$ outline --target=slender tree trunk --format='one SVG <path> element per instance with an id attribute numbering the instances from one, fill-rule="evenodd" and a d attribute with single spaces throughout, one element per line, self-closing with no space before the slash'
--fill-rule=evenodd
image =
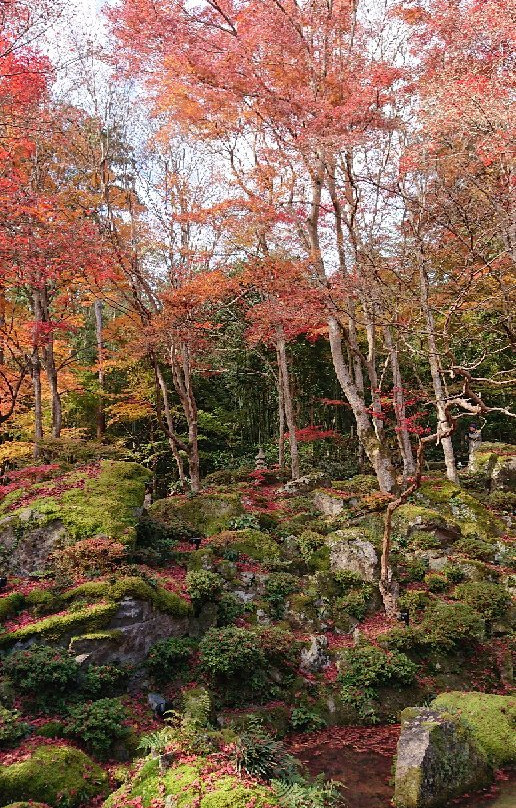
<path id="1" fill-rule="evenodd" d="M 402 459 L 403 463 L 403 479 L 405 483 L 415 472 L 415 465 L 409 433 L 407 428 L 406 417 L 405 398 L 402 383 L 402 378 L 399 363 L 397 347 L 393 339 L 390 328 L 387 326 L 383 329 L 385 344 L 389 353 L 393 384 L 393 401 L 396 420 L 396 433 Z"/>
<path id="2" fill-rule="evenodd" d="M 277 383 L 278 395 L 278 406 L 279 428 L 278 458 L 278 462 L 280 473 L 284 472 L 285 460 L 285 419 L 284 402 L 282 378 L 278 359 L 278 379 Z"/>
<path id="3" fill-rule="evenodd" d="M 419 266 L 420 282 L 420 297 L 423 314 L 425 320 L 427 335 L 428 357 L 436 404 L 438 426 L 437 431 L 437 442 L 442 445 L 445 460 L 447 477 L 451 482 L 458 482 L 458 478 L 452 441 L 450 434 L 450 426 L 446 406 L 446 395 L 440 371 L 439 355 L 435 338 L 435 324 L 429 301 L 429 283 L 423 256 L 420 256 Z"/>
<path id="4" fill-rule="evenodd" d="M 167 386 L 160 367 L 157 362 L 154 364 L 156 379 L 160 390 L 163 403 L 163 409 L 165 416 L 165 429 L 168 441 L 177 466 L 179 479 L 182 489 L 186 491 L 187 485 L 183 459 L 180 453 L 180 448 L 178 440 L 175 434 L 173 419 Z"/>
<path id="5" fill-rule="evenodd" d="M 296 479 L 300 477 L 300 472 L 298 448 L 296 433 L 296 422 L 291 393 L 285 341 L 281 329 L 277 329 L 276 344 L 278 366 L 283 392 L 283 401 L 286 421 L 289 432 L 289 440 L 291 459 L 291 469 L 292 479 Z"/>
<path id="6" fill-rule="evenodd" d="M 329 317 L 329 337 L 333 362 L 338 380 L 354 414 L 357 430 L 357 435 L 375 471 L 381 491 L 391 493 L 396 487 L 396 476 L 389 452 L 377 436 L 368 413 L 364 399 L 360 396 L 344 359 L 342 348 L 342 332 L 340 324 L 335 317 Z"/>
<path id="7" fill-rule="evenodd" d="M 34 394 L 34 448 L 33 452 L 34 458 L 38 458 L 40 454 L 40 443 L 43 438 L 43 420 L 42 401 L 41 378 L 41 366 L 38 347 L 34 347 L 31 356 L 31 370 Z"/>
<path id="8" fill-rule="evenodd" d="M 188 458 L 190 486 L 193 493 L 198 493 L 200 486 L 200 467 L 198 443 L 198 431 L 197 408 L 192 382 L 189 348 L 186 343 L 182 342 L 177 346 L 172 344 L 169 353 L 169 361 L 173 377 L 174 387 L 180 399 L 187 423 L 188 429 Z"/>
<path id="9" fill-rule="evenodd" d="M 97 440 L 102 441 L 105 433 L 106 423 L 104 404 L 104 399 L 105 377 L 103 365 L 104 355 L 103 330 L 103 305 L 101 300 L 95 300 L 94 309 L 96 337 L 99 391 L 99 398 L 97 408 L 97 417 L 96 430 Z"/>

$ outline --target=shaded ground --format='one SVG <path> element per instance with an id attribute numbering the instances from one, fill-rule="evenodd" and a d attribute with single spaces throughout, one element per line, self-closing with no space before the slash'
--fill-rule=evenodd
<path id="1" fill-rule="evenodd" d="M 303 763 L 313 776 L 323 773 L 330 779 L 341 782 L 345 785 L 344 798 L 348 808 L 389 808 L 394 789 L 390 783 L 392 776 L 392 762 L 399 733 L 399 725 L 386 727 L 335 727 L 317 733 L 291 738 L 289 744 L 292 751 Z"/>
<path id="2" fill-rule="evenodd" d="M 302 761 L 313 777 L 322 773 L 328 778 L 345 784 L 344 797 L 347 808 L 391 808 L 393 792 L 392 780 L 393 776 L 392 765 L 399 733 L 399 725 L 378 727 L 333 727 L 319 732 L 294 736 L 289 739 L 288 744 L 293 754 Z M 453 801 L 449 808 L 516 808 L 516 770 L 502 775 L 487 793 L 473 795 L 461 800 Z"/>

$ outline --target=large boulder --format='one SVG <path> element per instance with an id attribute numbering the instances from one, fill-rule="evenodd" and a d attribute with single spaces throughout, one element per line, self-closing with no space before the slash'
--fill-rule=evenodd
<path id="1" fill-rule="evenodd" d="M 345 505 L 345 500 L 342 496 L 322 490 L 316 490 L 313 494 L 313 501 L 315 506 L 324 516 L 331 517 L 338 516 L 344 511 Z"/>
<path id="2" fill-rule="evenodd" d="M 451 800 L 471 790 L 478 789 L 489 783 L 492 778 L 492 772 L 485 751 L 475 739 L 472 731 L 458 714 L 438 709 L 408 708 L 402 712 L 402 729 L 397 748 L 394 803 L 399 808 L 435 808 L 448 806 Z"/>
<path id="3" fill-rule="evenodd" d="M 81 750 L 64 745 L 43 745 L 36 748 L 31 756 L 0 768 L 0 804 L 6 805 L 14 801 L 27 800 L 44 803 L 55 808 L 61 808 L 65 805 L 69 808 L 73 808 L 98 795 L 106 794 L 108 785 L 107 774 L 90 758 Z"/>
<path id="4" fill-rule="evenodd" d="M 0 571 L 19 575 L 24 575 L 45 570 L 51 563 L 52 552 L 67 544 L 97 536 L 107 536 L 132 546 L 136 536 L 136 526 L 141 514 L 149 472 L 141 465 L 131 462 L 105 460 L 93 469 L 89 466 L 80 467 L 59 477 L 10 493 L 0 505 Z M 18 508 L 16 503 L 24 501 L 24 505 Z"/>
<path id="5" fill-rule="evenodd" d="M 330 659 L 328 653 L 328 641 L 326 635 L 311 635 L 310 640 L 310 644 L 307 648 L 303 648 L 301 652 L 301 669 L 314 673 L 320 672 L 330 664 Z"/>
<path id="6" fill-rule="evenodd" d="M 343 570 L 358 574 L 364 581 L 371 582 L 377 581 L 379 577 L 379 559 L 374 545 L 358 530 L 352 528 L 337 531 L 330 535 L 330 564 L 332 571 Z"/>
<path id="7" fill-rule="evenodd" d="M 189 632 L 189 621 L 187 617 L 178 618 L 160 611 L 154 607 L 152 603 L 126 596 L 119 604 L 118 608 L 105 630 L 88 634 L 72 637 L 69 648 L 83 664 L 107 664 L 111 663 L 130 664 L 137 664 L 146 658 L 152 645 L 164 637 L 183 636 Z"/>
<path id="8" fill-rule="evenodd" d="M 308 493 L 316 489 L 328 487 L 331 485 L 331 478 L 323 472 L 317 471 L 290 481 L 286 483 L 282 490 L 285 493 L 295 495 L 299 495 Z"/>

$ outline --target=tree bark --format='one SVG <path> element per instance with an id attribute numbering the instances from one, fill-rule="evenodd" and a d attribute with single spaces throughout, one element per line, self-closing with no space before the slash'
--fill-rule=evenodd
<path id="1" fill-rule="evenodd" d="M 401 372 L 399 364 L 398 353 L 397 347 L 393 339 L 390 328 L 387 326 L 383 329 L 385 345 L 389 353 L 389 359 L 391 367 L 393 386 L 393 400 L 396 423 L 396 433 L 401 456 L 403 463 L 403 479 L 405 483 L 415 472 L 415 465 L 409 433 L 407 428 L 406 419 L 405 397 L 403 387 Z"/>
<path id="2" fill-rule="evenodd" d="M 374 429 L 363 398 L 358 392 L 343 356 L 342 345 L 342 328 L 335 317 L 330 317 L 328 323 L 330 344 L 333 362 L 338 380 L 354 414 L 357 430 L 357 435 L 375 471 L 381 491 L 389 493 L 396 489 L 396 476 L 389 452 L 379 439 Z"/>
<path id="3" fill-rule="evenodd" d="M 43 438 L 43 424 L 42 401 L 41 378 L 41 366 L 38 347 L 34 347 L 31 356 L 31 370 L 34 394 L 34 447 L 33 454 L 34 458 L 38 458 L 40 454 L 40 443 Z"/>
<path id="4" fill-rule="evenodd" d="M 446 395 L 441 376 L 439 357 L 435 336 L 435 326 L 433 314 L 429 302 L 429 283 L 423 256 L 420 256 L 419 264 L 420 286 L 420 298 L 422 310 L 425 321 L 427 335 L 428 357 L 436 405 L 438 427 L 437 432 L 437 442 L 442 445 L 445 460 L 447 477 L 451 481 L 457 483 L 458 478 L 452 441 L 450 435 L 450 427 L 446 404 Z"/>
<path id="5" fill-rule="evenodd" d="M 300 475 L 300 471 L 298 447 L 296 432 L 296 422 L 291 393 L 285 341 L 283 334 L 282 329 L 278 328 L 276 334 L 276 346 L 279 374 L 283 392 L 283 402 L 286 420 L 289 433 L 289 440 L 291 459 L 291 469 L 292 479 L 297 479 Z"/>
<path id="6" fill-rule="evenodd" d="M 103 330 L 103 305 L 101 300 L 95 300 L 94 305 L 95 327 L 96 332 L 97 354 L 99 393 L 99 398 L 97 408 L 97 415 L 96 430 L 97 440 L 102 441 L 105 433 L 106 423 L 104 404 L 104 395 L 105 377 L 103 365 L 104 353 Z"/>

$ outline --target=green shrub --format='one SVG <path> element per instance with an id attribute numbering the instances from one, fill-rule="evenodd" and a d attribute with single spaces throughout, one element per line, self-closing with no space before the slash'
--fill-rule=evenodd
<path id="1" fill-rule="evenodd" d="M 445 576 L 450 584 L 456 584 L 462 582 L 465 578 L 465 574 L 463 569 L 459 565 L 455 564 L 446 564 L 442 571 Z"/>
<path id="2" fill-rule="evenodd" d="M 206 570 L 193 571 L 187 572 L 186 581 L 186 588 L 191 598 L 195 608 L 199 608 L 205 603 L 209 601 L 216 601 L 221 593 L 223 584 L 223 579 L 216 573 Z"/>
<path id="3" fill-rule="evenodd" d="M 84 697 L 93 699 L 103 696 L 112 696 L 117 695 L 125 690 L 129 674 L 129 669 L 120 667 L 113 665 L 89 665 L 84 672 L 81 670 L 79 681 L 80 690 Z"/>
<path id="4" fill-rule="evenodd" d="M 454 550 L 458 553 L 472 559 L 483 561 L 491 561 L 494 559 L 495 549 L 492 545 L 479 539 L 468 538 L 464 538 L 454 543 Z"/>
<path id="5" fill-rule="evenodd" d="M 156 683 L 163 684 L 170 681 L 178 676 L 186 670 L 191 659 L 193 650 L 193 641 L 187 638 L 177 637 L 172 637 L 158 641 L 150 650 L 145 663 L 147 669 L 151 677 Z"/>
<path id="6" fill-rule="evenodd" d="M 230 520 L 229 525 L 229 530 L 236 531 L 250 529 L 257 530 L 261 530 L 260 522 L 257 516 L 253 514 L 248 513 L 238 516 Z"/>
<path id="7" fill-rule="evenodd" d="M 76 706 L 70 709 L 65 731 L 67 736 L 83 743 L 87 749 L 100 759 L 107 759 L 113 751 L 117 744 L 128 737 L 130 731 L 127 725 L 128 715 L 124 707 L 118 699 L 105 698 L 93 702 Z"/>
<path id="8" fill-rule="evenodd" d="M 66 651 L 48 646 L 35 646 L 29 649 L 14 652 L 3 661 L 3 673 L 10 681 L 15 691 L 31 699 L 41 709 L 49 711 L 62 702 L 65 696 L 76 686 L 79 672 L 79 665 L 71 655 Z"/>
<path id="9" fill-rule="evenodd" d="M 318 777 L 317 781 L 308 782 L 300 781 L 298 777 L 295 782 L 282 781 L 270 781 L 275 795 L 275 802 L 282 808 L 336 808 L 343 805 L 342 789 L 338 783 L 331 781 L 320 781 Z"/>
<path id="10" fill-rule="evenodd" d="M 346 649 L 342 652 L 340 671 L 338 679 L 341 686 L 341 696 L 344 702 L 349 704 L 356 709 L 362 719 L 376 720 L 374 702 L 378 697 L 378 689 L 387 685 L 400 686 L 410 684 L 414 681 L 418 666 L 403 653 L 396 651 L 387 651 L 371 645 L 367 645 Z"/>
<path id="11" fill-rule="evenodd" d="M 267 667 L 274 667 L 280 670 L 285 674 L 297 662 L 302 644 L 290 631 L 283 629 L 278 626 L 267 626 L 257 629 L 256 633 L 259 643 L 260 648 L 265 658 Z"/>
<path id="12" fill-rule="evenodd" d="M 438 602 L 432 609 L 427 610 L 420 626 L 425 643 L 441 648 L 450 650 L 461 645 L 470 645 L 472 641 L 481 639 L 484 635 L 484 621 L 474 610 L 464 603 L 454 603 Z"/>
<path id="13" fill-rule="evenodd" d="M 507 611 L 511 603 L 511 598 L 507 590 L 498 584 L 487 582 L 467 582 L 457 586 L 454 592 L 454 597 L 460 601 L 473 609 L 486 619 L 491 621 L 503 618 Z"/>
<path id="14" fill-rule="evenodd" d="M 494 491 L 489 497 L 489 503 L 495 508 L 510 514 L 512 514 L 516 508 L 516 492 L 512 491 Z"/>
<path id="15" fill-rule="evenodd" d="M 29 759 L 20 761 L 0 768 L 0 804 L 5 805 L 15 800 L 26 800 L 43 802 L 55 808 L 75 808 L 95 796 L 107 793 L 107 774 L 82 751 L 70 747 L 53 745 L 37 747 Z"/>
<path id="16" fill-rule="evenodd" d="M 233 624 L 235 620 L 245 614 L 245 606 L 241 600 L 233 594 L 225 591 L 221 596 L 218 603 L 218 626 L 221 627 L 227 626 Z"/>
<path id="17" fill-rule="evenodd" d="M 416 615 L 427 607 L 430 601 L 430 597 L 425 589 L 417 590 L 416 589 L 406 591 L 400 596 L 398 604 L 401 611 L 405 610 L 409 612 L 410 619 L 414 619 Z"/>
<path id="18" fill-rule="evenodd" d="M 136 546 L 134 554 L 136 560 L 147 563 L 161 564 L 169 560 L 173 556 L 174 548 L 178 542 L 186 541 L 199 535 L 198 533 L 178 516 L 171 515 L 166 524 L 153 518 L 146 512 L 140 519 L 136 529 Z"/>
<path id="19" fill-rule="evenodd" d="M 210 629 L 203 638 L 199 646 L 201 667 L 208 676 L 215 680 L 226 680 L 241 676 L 263 666 L 264 656 L 258 637 L 255 633 L 243 628 L 231 626 L 219 629 Z"/>
<path id="20" fill-rule="evenodd" d="M 352 590 L 342 597 L 337 598 L 335 605 L 338 611 L 343 611 L 350 615 L 358 620 L 362 620 L 365 616 L 367 612 L 373 591 L 373 587 L 368 585 L 363 585 L 359 590 Z"/>
<path id="21" fill-rule="evenodd" d="M 429 573 L 425 576 L 424 581 L 428 588 L 430 592 L 439 593 L 445 591 L 448 585 L 448 582 L 446 577 L 437 573 Z"/>
<path id="22" fill-rule="evenodd" d="M 28 724 L 19 720 L 19 713 L 15 710 L 10 710 L 0 705 L 0 748 L 4 748 L 16 745 L 19 741 L 27 735 L 30 729 Z"/>
<path id="23" fill-rule="evenodd" d="M 279 573 L 271 573 L 268 577 L 265 584 L 265 593 L 264 598 L 270 607 L 270 612 L 273 619 L 281 619 L 284 612 L 286 598 L 291 594 L 297 591 L 299 587 L 299 581 L 297 577 L 288 573 Z"/>
<path id="24" fill-rule="evenodd" d="M 310 564 L 313 560 L 314 555 L 325 545 L 325 541 L 324 536 L 319 533 L 312 530 L 303 530 L 297 539 L 297 543 L 299 548 L 300 553 L 305 563 Z"/>
<path id="25" fill-rule="evenodd" d="M 341 592 L 344 594 L 348 592 L 352 589 L 360 588 L 364 585 L 364 581 L 358 573 L 347 570 L 335 570 L 333 574 L 334 579 L 337 583 Z"/>
<path id="26" fill-rule="evenodd" d="M 25 606 L 25 597 L 20 593 L 14 592 L 0 598 L 0 623 L 12 616 L 23 610 Z"/>
<path id="27" fill-rule="evenodd" d="M 423 580 L 428 570 L 428 560 L 423 558 L 416 558 L 403 565 L 400 578 L 403 581 L 408 583 L 424 581 Z"/>

